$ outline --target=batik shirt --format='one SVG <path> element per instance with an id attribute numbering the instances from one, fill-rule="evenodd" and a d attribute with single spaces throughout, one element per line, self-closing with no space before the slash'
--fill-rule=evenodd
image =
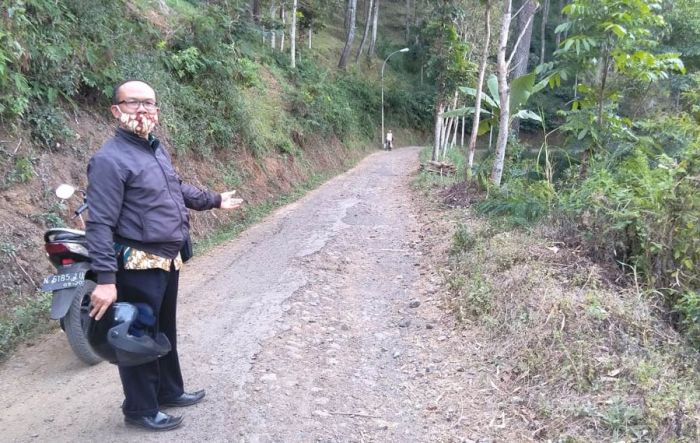
<path id="1" fill-rule="evenodd" d="M 170 272 L 172 266 L 176 271 L 181 269 L 183 262 L 179 252 L 175 259 L 171 259 L 136 249 L 132 247 L 115 243 L 115 249 L 118 255 L 121 253 L 125 270 L 136 270 L 159 269 Z"/>

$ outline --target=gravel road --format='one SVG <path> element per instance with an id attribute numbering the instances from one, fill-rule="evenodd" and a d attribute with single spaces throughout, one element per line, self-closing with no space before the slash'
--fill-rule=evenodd
<path id="1" fill-rule="evenodd" d="M 179 307 L 179 348 L 187 390 L 207 389 L 206 401 L 198 405 L 169 412 L 186 415 L 184 425 L 175 431 L 156 434 L 125 427 L 120 411 L 121 389 L 115 367 L 104 363 L 86 368 L 72 354 L 61 332 L 49 335 L 20 350 L 0 367 L 0 442 L 210 441 L 215 442 L 368 442 L 489 441 L 489 429 L 498 428 L 500 420 L 487 372 L 479 362 L 478 349 L 452 324 L 451 315 L 443 310 L 436 270 L 429 253 L 434 249 L 435 225 L 423 215 L 419 198 L 408 185 L 418 166 L 418 147 L 368 155 L 356 168 L 332 180 L 295 203 L 282 208 L 235 239 L 189 262 L 182 274 Z"/>

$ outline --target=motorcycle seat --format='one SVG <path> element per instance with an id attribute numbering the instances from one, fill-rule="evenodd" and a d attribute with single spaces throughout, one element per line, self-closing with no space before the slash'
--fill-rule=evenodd
<path id="1" fill-rule="evenodd" d="M 58 233 L 60 234 L 56 234 L 53 238 L 54 241 L 78 241 L 85 240 L 85 236 L 83 235 L 79 235 L 68 233 Z"/>
<path id="2" fill-rule="evenodd" d="M 45 241 L 48 242 L 64 241 L 73 242 L 85 242 L 85 232 L 78 230 L 62 228 L 49 229 L 45 234 Z"/>

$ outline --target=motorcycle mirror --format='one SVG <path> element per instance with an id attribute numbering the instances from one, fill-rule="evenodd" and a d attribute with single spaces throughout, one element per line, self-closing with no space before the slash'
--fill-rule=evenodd
<path id="1" fill-rule="evenodd" d="M 56 188 L 55 193 L 57 197 L 64 200 L 70 198 L 75 192 L 75 188 L 72 186 L 68 184 L 61 184 Z"/>

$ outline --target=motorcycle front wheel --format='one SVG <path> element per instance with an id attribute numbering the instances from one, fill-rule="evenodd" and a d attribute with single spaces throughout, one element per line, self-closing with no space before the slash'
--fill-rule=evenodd
<path id="1" fill-rule="evenodd" d="M 77 287 L 70 307 L 67 313 L 63 318 L 63 327 L 67 337 L 70 346 L 73 351 L 80 360 L 89 365 L 94 365 L 102 361 L 101 357 L 95 353 L 88 341 L 86 333 L 89 322 L 90 297 L 96 286 L 95 282 L 86 279 L 83 285 Z"/>

